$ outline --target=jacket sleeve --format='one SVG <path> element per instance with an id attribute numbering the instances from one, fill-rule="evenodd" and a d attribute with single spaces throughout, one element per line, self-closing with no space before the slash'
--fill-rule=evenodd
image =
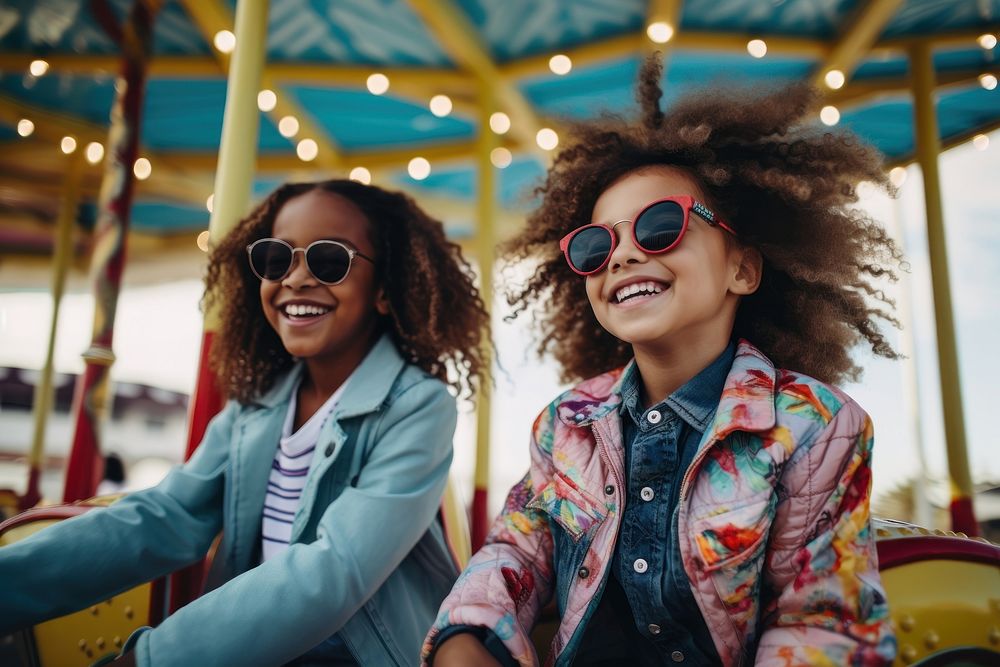
<path id="1" fill-rule="evenodd" d="M 531 465 L 528 473 L 508 494 L 503 510 L 494 523 L 484 545 L 472 558 L 441 607 L 436 621 L 424 643 L 422 658 L 426 662 L 433 651 L 439 634 L 447 628 L 458 625 L 485 627 L 498 637 L 516 661 L 523 666 L 537 665 L 538 660 L 530 635 L 540 610 L 551 598 L 553 587 L 553 541 L 547 514 L 528 507 L 529 502 L 554 475 L 550 448 L 554 410 L 550 407 L 536 419 L 531 438 Z"/>
<path id="2" fill-rule="evenodd" d="M 403 561 L 432 523 L 440 504 L 451 461 L 456 414 L 455 402 L 443 384 L 435 380 L 423 380 L 405 390 L 380 411 L 368 457 L 356 481 L 323 510 L 315 542 L 292 544 L 284 551 L 187 605 L 154 629 L 142 633 L 134 644 L 138 665 L 173 666 L 277 665 L 289 662 L 341 629 Z M 218 626 L 226 641 L 197 629 Z"/>
<path id="3" fill-rule="evenodd" d="M 94 509 L 78 517 L 62 521 L 44 529 L 26 539 L 0 549 L 0 580 L 4 591 L 0 598 L 0 633 L 73 612 L 198 560 L 205 554 L 221 527 L 225 472 L 228 462 L 228 445 L 237 404 L 232 403 L 212 421 L 196 454 L 185 465 L 174 468 L 158 486 L 134 493 L 107 508 Z"/>
<path id="4" fill-rule="evenodd" d="M 793 457 L 781 478 L 789 498 L 779 504 L 771 534 L 774 545 L 765 576 L 765 595 L 770 594 L 771 603 L 764 611 L 763 630 L 757 650 L 756 664 L 788 667 L 794 665 L 889 665 L 895 656 L 896 644 L 890 624 L 885 592 L 880 581 L 874 535 L 870 524 L 871 456 L 874 432 L 869 416 L 856 404 L 848 400 L 801 456 Z"/>

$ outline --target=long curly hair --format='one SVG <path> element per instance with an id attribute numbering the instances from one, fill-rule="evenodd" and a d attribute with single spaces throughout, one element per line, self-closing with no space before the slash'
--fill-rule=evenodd
<path id="1" fill-rule="evenodd" d="M 210 252 L 203 308 L 219 306 L 222 325 L 213 344 L 211 363 L 226 394 L 246 404 L 270 389 L 278 377 L 294 362 L 263 314 L 259 289 L 260 282 L 248 266 L 246 245 L 271 234 L 275 218 L 287 201 L 316 189 L 338 195 L 357 205 L 369 222 L 369 236 L 376 250 L 376 283 L 384 289 L 391 310 L 381 324 L 406 360 L 453 387 L 462 395 L 470 395 L 476 382 L 483 382 L 488 372 L 489 316 L 474 284 L 474 274 L 456 244 L 447 240 L 442 223 L 428 216 L 408 195 L 348 180 L 331 181 L 283 184 L 255 208 L 247 217 Z"/>
<path id="2" fill-rule="evenodd" d="M 534 316 L 540 328 L 539 355 L 551 354 L 561 366 L 562 380 L 572 382 L 625 364 L 632 356 L 631 346 L 603 329 L 590 308 L 583 279 L 568 268 L 557 241 L 572 229 L 589 223 L 596 200 L 605 189 L 625 174 L 659 164 L 680 169 L 699 183 L 711 207 L 733 226 L 741 243 L 757 249 L 764 258 L 762 280 L 758 291 L 740 300 L 732 336 L 752 341 L 780 367 L 793 369 L 834 384 L 859 377 L 861 369 L 850 358 L 850 348 L 863 341 L 880 357 L 898 357 L 879 329 L 879 319 L 899 326 L 890 309 L 895 305 L 874 283 L 881 278 L 895 280 L 903 256 L 882 227 L 861 211 L 848 206 L 858 200 L 856 185 L 867 180 L 892 193 L 877 152 L 846 132 L 824 132 L 809 128 L 807 116 L 814 107 L 815 92 L 803 84 L 765 93 L 716 87 L 684 98 L 665 112 L 660 108 L 662 63 L 656 54 L 642 65 L 637 91 L 641 114 L 637 121 L 606 114 L 596 121 L 573 124 L 566 147 L 556 156 L 543 185 L 535 191 L 542 196 L 540 207 L 529 216 L 525 230 L 503 246 L 509 260 L 537 259 L 540 263 L 527 282 L 507 292 L 515 316 L 538 303 Z"/>

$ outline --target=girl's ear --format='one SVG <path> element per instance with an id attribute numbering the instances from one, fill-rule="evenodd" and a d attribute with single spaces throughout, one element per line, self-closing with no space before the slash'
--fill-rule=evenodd
<path id="1" fill-rule="evenodd" d="M 375 301 L 375 307 L 377 312 L 381 315 L 385 316 L 390 313 L 390 304 L 383 287 L 379 287 L 376 294 Z"/>
<path id="2" fill-rule="evenodd" d="M 760 285 L 763 269 L 763 259 L 760 251 L 752 246 L 734 246 L 731 251 L 734 255 L 735 269 L 730 284 L 730 292 L 739 295 L 748 295 L 754 293 Z"/>

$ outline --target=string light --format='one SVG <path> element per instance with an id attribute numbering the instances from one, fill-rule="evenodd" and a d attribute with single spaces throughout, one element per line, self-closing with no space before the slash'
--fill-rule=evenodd
<path id="1" fill-rule="evenodd" d="M 148 179 L 152 171 L 151 163 L 146 157 L 140 157 L 134 162 L 133 171 L 137 179 L 142 180 Z"/>
<path id="2" fill-rule="evenodd" d="M 840 112 L 835 106 L 827 105 L 822 108 L 820 112 L 820 118 L 823 123 L 828 126 L 834 126 L 840 121 Z"/>
<path id="3" fill-rule="evenodd" d="M 212 213 L 214 208 L 214 193 L 210 194 L 206 201 L 206 208 L 210 214 Z"/>
<path id="4" fill-rule="evenodd" d="M 60 146 L 61 149 L 64 154 L 71 154 L 76 150 L 77 146 L 77 142 L 75 138 L 71 136 L 64 136 L 61 141 Z"/>
<path id="5" fill-rule="evenodd" d="M 269 112 L 273 110 L 277 103 L 277 95 L 271 89 L 264 89 L 259 92 L 257 98 L 257 105 L 260 111 L 265 112 Z"/>
<path id="6" fill-rule="evenodd" d="M 428 160 L 422 157 L 415 157 L 408 162 L 408 172 L 411 178 L 418 181 L 426 179 L 431 174 L 431 166 Z"/>
<path id="7" fill-rule="evenodd" d="M 352 169 L 349 174 L 349 179 L 367 185 L 371 183 L 371 173 L 367 168 L 359 166 Z"/>
<path id="8" fill-rule="evenodd" d="M 374 73 L 368 77 L 366 82 L 367 88 L 372 95 L 381 95 L 388 91 L 390 84 L 390 82 L 387 76 L 381 73 Z"/>
<path id="9" fill-rule="evenodd" d="M 979 134 L 974 136 L 972 140 L 973 145 L 977 150 L 981 151 L 985 151 L 989 146 L 990 141 L 988 136 L 984 134 Z"/>
<path id="10" fill-rule="evenodd" d="M 292 115 L 282 117 L 279 121 L 278 128 L 280 134 L 285 137 L 288 138 L 294 137 L 298 132 L 300 128 L 298 120 Z"/>
<path id="11" fill-rule="evenodd" d="M 747 42 L 747 51 L 752 57 L 760 59 L 766 55 L 767 51 L 767 45 L 765 41 L 761 39 L 753 39 Z"/>
<path id="12" fill-rule="evenodd" d="M 42 77 L 49 69 L 49 65 L 47 61 L 40 59 L 36 59 L 31 62 L 29 66 L 29 71 L 33 77 Z"/>
<path id="13" fill-rule="evenodd" d="M 977 40 L 978 44 L 984 49 L 988 50 L 994 48 L 998 42 L 997 37 L 992 34 L 987 33 L 979 36 Z"/>
<path id="14" fill-rule="evenodd" d="M 296 154 L 302 161 L 309 162 L 316 158 L 318 154 L 318 145 L 316 141 L 310 138 L 305 138 L 298 142 L 296 146 Z"/>
<path id="15" fill-rule="evenodd" d="M 513 157 L 511 153 L 507 148 L 501 147 L 497 147 L 492 150 L 490 154 L 491 163 L 498 168 L 503 169 L 509 166 L 512 162 Z"/>
<path id="16" fill-rule="evenodd" d="M 998 80 L 996 76 L 992 74 L 987 73 L 985 74 L 981 74 L 978 79 L 982 87 L 987 90 L 994 90 L 997 86 Z"/>
<path id="17" fill-rule="evenodd" d="M 429 108 L 432 114 L 438 117 L 444 117 L 449 115 L 454 107 L 451 99 L 446 95 L 440 94 L 432 97 L 429 103 Z"/>
<path id="18" fill-rule="evenodd" d="M 553 150 L 558 144 L 559 139 L 557 133 L 550 128 L 541 128 L 536 135 L 536 142 L 539 147 L 545 150 Z"/>
<path id="19" fill-rule="evenodd" d="M 86 146 L 85 155 L 86 160 L 91 164 L 97 164 L 104 157 L 104 148 L 102 144 L 93 140 Z"/>
<path id="20" fill-rule="evenodd" d="M 572 62 L 570 58 L 563 54 L 556 54 L 551 57 L 549 61 L 549 69 L 555 74 L 560 76 L 568 74 L 572 68 Z"/>
<path id="21" fill-rule="evenodd" d="M 209 247 L 209 242 L 210 234 L 208 230 L 204 230 L 198 234 L 196 241 L 197 247 L 203 252 L 207 252 Z"/>
<path id="22" fill-rule="evenodd" d="M 889 176 L 890 182 L 897 188 L 902 186 L 906 181 L 908 174 L 906 168 L 899 166 L 890 169 Z"/>
<path id="23" fill-rule="evenodd" d="M 660 44 L 666 43 L 674 36 L 674 28 L 669 24 L 662 21 L 658 21 L 649 24 L 646 31 L 647 35 L 651 41 Z"/>
<path id="24" fill-rule="evenodd" d="M 831 69 L 825 75 L 824 80 L 827 86 L 831 89 L 836 90 L 842 88 L 845 82 L 845 75 L 841 70 L 835 69 Z"/>
<path id="25" fill-rule="evenodd" d="M 494 133 L 502 135 L 509 131 L 511 124 L 509 116 L 502 112 L 494 112 L 490 117 L 489 122 L 490 128 Z"/>
<path id="26" fill-rule="evenodd" d="M 35 126 L 31 120 L 22 117 L 17 124 L 17 133 L 22 137 L 28 137 L 34 132 Z"/>
<path id="27" fill-rule="evenodd" d="M 229 54 L 235 49 L 236 43 L 236 38 L 234 33 L 228 30 L 220 30 L 214 35 L 213 44 L 218 51 L 224 54 Z"/>

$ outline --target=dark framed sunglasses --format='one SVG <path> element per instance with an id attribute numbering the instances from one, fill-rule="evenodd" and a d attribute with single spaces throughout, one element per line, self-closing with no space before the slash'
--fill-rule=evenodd
<path id="1" fill-rule="evenodd" d="M 644 207 L 633 220 L 621 220 L 611 224 L 591 224 L 577 228 L 561 239 L 560 247 L 571 269 L 578 274 L 585 276 L 599 272 L 605 268 L 618 244 L 614 229 L 620 224 L 632 222 L 632 238 L 635 245 L 647 254 L 660 254 L 670 251 L 678 245 L 688 227 L 691 212 L 695 213 L 713 227 L 717 226 L 736 236 L 735 231 L 705 206 L 687 194 L 664 198 L 653 202 Z"/>
<path id="2" fill-rule="evenodd" d="M 316 280 L 326 285 L 336 285 L 344 281 L 347 277 L 355 257 L 360 257 L 374 264 L 374 260 L 342 242 L 331 240 L 318 240 L 311 243 L 306 248 L 295 247 L 282 240 L 274 238 L 264 238 L 256 241 L 247 246 L 250 268 L 260 280 L 279 281 L 283 279 L 291 272 L 295 253 L 302 252 L 307 269 Z"/>

